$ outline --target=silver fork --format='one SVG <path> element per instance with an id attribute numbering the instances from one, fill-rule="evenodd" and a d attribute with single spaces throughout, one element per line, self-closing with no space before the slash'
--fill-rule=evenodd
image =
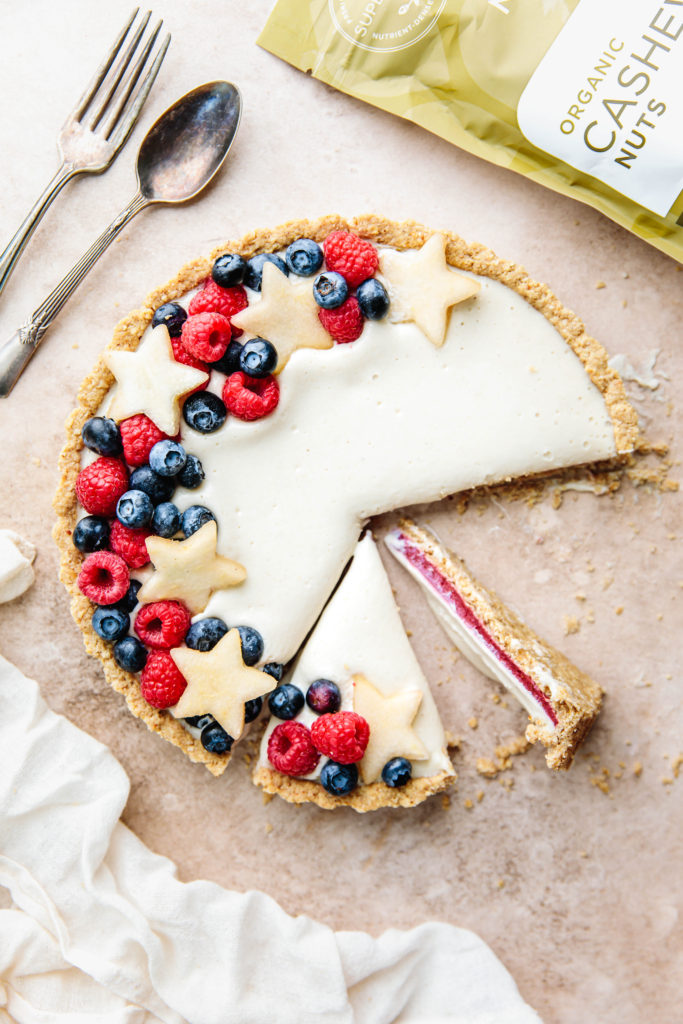
<path id="1" fill-rule="evenodd" d="M 72 178 L 82 173 L 100 173 L 108 168 L 130 134 L 153 84 L 170 43 L 170 33 L 165 36 L 142 82 L 138 83 L 148 61 L 163 22 L 159 20 L 134 61 L 134 57 L 151 16 L 151 10 L 144 15 L 123 50 L 124 43 L 139 12 L 137 7 L 130 17 L 65 123 L 58 138 L 58 148 L 63 162 L 0 257 L 0 295 L 3 290 L 23 250 L 45 212 L 63 186 Z"/>

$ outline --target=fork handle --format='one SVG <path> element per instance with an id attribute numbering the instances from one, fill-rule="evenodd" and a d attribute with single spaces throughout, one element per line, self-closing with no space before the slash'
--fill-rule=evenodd
<path id="1" fill-rule="evenodd" d="M 47 209 L 66 182 L 79 173 L 72 164 L 65 161 L 59 168 L 24 220 L 4 251 L 0 256 L 0 295 L 8 281 L 17 262 L 26 245 Z"/>

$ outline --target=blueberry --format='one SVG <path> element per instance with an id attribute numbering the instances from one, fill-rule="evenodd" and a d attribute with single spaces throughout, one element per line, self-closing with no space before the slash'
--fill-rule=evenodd
<path id="1" fill-rule="evenodd" d="M 257 718 L 261 711 L 263 703 L 263 697 L 258 697 L 245 702 L 245 724 L 252 722 Z"/>
<path id="2" fill-rule="evenodd" d="M 143 527 L 149 524 L 154 508 L 151 498 L 144 491 L 137 489 L 127 490 L 119 499 L 116 508 L 116 515 L 118 519 L 124 526 L 134 529 Z"/>
<path id="3" fill-rule="evenodd" d="M 119 666 L 126 671 L 133 672 L 138 672 L 143 669 L 147 661 L 148 653 L 146 648 L 138 638 L 131 636 L 127 636 L 115 643 L 114 650 L 114 657 Z"/>
<path id="4" fill-rule="evenodd" d="M 278 682 L 281 680 L 284 672 L 284 664 L 271 662 L 264 665 L 261 670 L 271 676 Z"/>
<path id="5" fill-rule="evenodd" d="M 183 408 L 183 416 L 188 425 L 199 432 L 205 434 L 213 432 L 219 429 L 225 421 L 227 413 L 225 405 L 219 396 L 207 391 L 193 394 L 186 399 Z"/>
<path id="6" fill-rule="evenodd" d="M 333 271 L 326 271 L 317 277 L 313 286 L 313 295 L 316 302 L 321 308 L 328 309 L 339 308 L 348 296 L 348 284 L 342 275 Z"/>
<path id="7" fill-rule="evenodd" d="M 326 791 L 335 796 L 343 796 L 355 789 L 358 783 L 358 767 L 354 764 L 339 764 L 331 760 L 326 762 L 321 771 L 320 781 Z"/>
<path id="8" fill-rule="evenodd" d="M 102 417 L 93 417 L 86 421 L 82 428 L 81 434 L 84 444 L 90 449 L 103 456 L 116 456 L 121 455 L 123 450 L 121 437 L 118 426 L 114 420 Z"/>
<path id="9" fill-rule="evenodd" d="M 163 502 L 169 501 L 174 493 L 176 483 L 173 478 L 163 477 L 146 465 L 136 468 L 131 474 L 129 481 L 129 488 L 141 491 L 147 494 L 155 506 Z"/>
<path id="10" fill-rule="evenodd" d="M 217 754 L 223 754 L 229 752 L 233 744 L 233 739 L 216 721 L 207 725 L 202 729 L 201 736 L 201 743 L 207 751 Z"/>
<path id="11" fill-rule="evenodd" d="M 240 355 L 243 347 L 241 343 L 231 339 L 223 356 L 211 364 L 212 368 L 228 376 L 240 370 Z"/>
<path id="12" fill-rule="evenodd" d="M 130 619 L 129 614 L 111 607 L 98 607 L 92 615 L 92 625 L 96 633 L 103 639 L 109 642 L 114 642 L 121 639 L 128 633 L 130 626 Z"/>
<path id="13" fill-rule="evenodd" d="M 252 666 L 256 664 L 263 655 L 264 645 L 262 635 L 255 629 L 248 626 L 237 626 L 240 635 L 242 656 L 245 665 Z"/>
<path id="14" fill-rule="evenodd" d="M 301 276 L 311 276 L 319 270 L 323 261 L 323 250 L 316 242 L 308 238 L 302 238 L 290 244 L 285 253 L 285 260 L 290 270 L 294 273 Z"/>
<path id="15" fill-rule="evenodd" d="M 188 454 L 185 466 L 178 475 L 177 480 L 183 487 L 190 489 L 196 489 L 200 484 L 204 480 L 205 476 L 201 462 L 196 456 Z"/>
<path id="16" fill-rule="evenodd" d="M 181 529 L 185 537 L 188 538 L 208 522 L 216 518 L 209 509 L 204 506 L 198 505 L 192 505 L 182 513 L 181 520 Z"/>
<path id="17" fill-rule="evenodd" d="M 164 477 L 176 476 L 185 466 L 187 459 L 186 451 L 181 444 L 172 440 L 163 440 L 156 443 L 152 448 L 149 455 L 149 464 L 153 471 Z"/>
<path id="18" fill-rule="evenodd" d="M 382 772 L 382 779 L 387 786 L 394 788 L 405 786 L 411 778 L 412 774 L 412 767 L 410 761 L 403 757 L 395 757 L 387 762 L 384 766 Z"/>
<path id="19" fill-rule="evenodd" d="M 224 288 L 229 288 L 239 285 L 243 282 L 246 270 L 246 264 L 243 258 L 236 254 L 225 254 L 220 256 L 215 260 L 212 268 L 211 275 L 215 283 Z"/>
<path id="20" fill-rule="evenodd" d="M 288 267 L 280 257 L 270 253 L 258 254 L 247 261 L 244 283 L 249 288 L 256 291 L 261 291 L 263 267 L 266 262 L 273 262 L 284 274 L 288 275 L 289 271 Z"/>
<path id="21" fill-rule="evenodd" d="M 257 337 L 246 342 L 242 347 L 239 360 L 240 368 L 245 374 L 257 378 L 265 377 L 272 373 L 278 363 L 278 356 L 275 348 L 268 340 Z"/>
<path id="22" fill-rule="evenodd" d="M 190 725 L 201 730 L 210 723 L 214 721 L 213 717 L 209 714 L 204 714 L 206 715 L 194 716 L 185 718 L 185 721 Z"/>
<path id="23" fill-rule="evenodd" d="M 82 518 L 78 521 L 72 535 L 72 541 L 78 550 L 85 553 L 89 553 L 107 548 L 109 543 L 110 528 L 107 520 L 93 515 Z"/>
<path id="24" fill-rule="evenodd" d="M 175 302 L 169 302 L 158 307 L 153 316 L 152 322 L 152 326 L 156 327 L 162 324 L 166 326 L 171 337 L 179 337 L 181 333 L 183 324 L 187 318 L 188 315 L 184 308 Z"/>
<path id="25" fill-rule="evenodd" d="M 356 296 L 361 312 L 367 319 L 374 320 L 382 319 L 389 310 L 389 298 L 386 290 L 379 280 L 370 278 L 360 284 L 356 292 Z"/>
<path id="26" fill-rule="evenodd" d="M 228 626 L 218 617 L 208 617 L 192 623 L 186 635 L 185 640 L 187 647 L 203 652 L 210 651 L 228 631 Z"/>
<path id="27" fill-rule="evenodd" d="M 306 702 L 309 707 L 319 715 L 337 712 L 341 705 L 341 695 L 338 685 L 331 681 L 326 679 L 319 679 L 311 683 L 306 694 Z"/>
<path id="28" fill-rule="evenodd" d="M 138 593 L 143 583 L 136 579 L 131 579 L 126 595 L 113 605 L 107 607 L 126 613 L 132 612 L 138 603 Z"/>
<path id="29" fill-rule="evenodd" d="M 304 696 L 301 690 L 291 684 L 281 684 L 271 693 L 268 699 L 269 708 L 272 714 L 276 717 L 285 720 L 289 720 L 295 718 L 302 709 L 304 705 Z"/>
<path id="30" fill-rule="evenodd" d="M 151 522 L 152 529 L 156 535 L 167 538 L 173 538 L 180 528 L 181 517 L 177 506 L 171 502 L 161 502 L 154 510 Z"/>

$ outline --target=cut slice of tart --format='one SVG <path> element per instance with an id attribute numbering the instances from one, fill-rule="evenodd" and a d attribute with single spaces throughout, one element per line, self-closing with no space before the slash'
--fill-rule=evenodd
<path id="1" fill-rule="evenodd" d="M 443 547 L 429 531 L 408 519 L 403 519 L 400 528 L 385 536 L 386 545 L 394 556 L 420 584 L 430 607 L 449 638 L 467 659 L 488 677 L 503 684 L 528 712 L 530 720 L 526 733 L 528 741 L 540 741 L 546 748 L 546 763 L 553 769 L 568 769 L 578 747 L 591 728 L 600 710 L 602 694 L 601 687 L 573 664 L 560 652 L 548 645 L 499 600 L 497 596 L 474 579 L 461 559 Z"/>
<path id="2" fill-rule="evenodd" d="M 269 698 L 273 714 L 263 738 L 254 781 L 266 790 L 294 803 L 313 802 L 326 809 L 348 804 L 359 812 L 387 806 L 413 806 L 454 781 L 455 774 L 447 752 L 444 731 L 429 688 L 406 635 L 377 548 L 369 533 L 357 545 L 350 567 L 303 648 L 292 671 Z"/>

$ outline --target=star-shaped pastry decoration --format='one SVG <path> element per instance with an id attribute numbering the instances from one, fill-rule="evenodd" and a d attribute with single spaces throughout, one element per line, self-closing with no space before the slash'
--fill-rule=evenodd
<path id="1" fill-rule="evenodd" d="M 360 771 L 364 783 L 370 783 L 379 779 L 385 764 L 394 757 L 404 757 L 410 760 L 424 760 L 428 758 L 428 752 L 412 727 L 422 699 L 420 689 L 400 690 L 388 696 L 384 695 L 361 674 L 355 674 L 353 678 L 353 709 L 369 722 L 370 738 L 363 758 L 360 763 Z"/>
<path id="2" fill-rule="evenodd" d="M 451 307 L 477 294 L 482 286 L 471 278 L 450 269 L 445 258 L 445 236 L 438 234 L 431 236 L 419 251 L 410 250 L 403 252 L 392 250 L 381 250 L 379 268 L 387 286 L 390 299 L 390 318 L 398 322 L 413 321 L 431 342 L 438 347 L 442 345 L 445 339 L 449 313 Z"/>
<path id="3" fill-rule="evenodd" d="M 180 399 L 209 378 L 205 372 L 175 361 L 167 327 L 159 324 L 135 351 L 113 350 L 104 352 L 104 361 L 116 378 L 117 386 L 108 410 L 108 415 L 118 421 L 140 413 L 146 414 L 161 431 L 172 436 L 178 433 L 180 422 Z"/>
<path id="4" fill-rule="evenodd" d="M 154 536 L 147 538 L 147 549 L 155 570 L 138 592 L 139 603 L 149 603 L 161 600 L 177 600 L 183 602 L 193 615 L 203 611 L 208 603 L 212 592 L 241 584 L 246 579 L 246 570 L 241 564 L 216 553 L 217 531 L 216 521 L 210 520 L 183 542 Z"/>
<path id="5" fill-rule="evenodd" d="M 187 682 L 187 686 L 179 701 L 171 710 L 176 719 L 206 714 L 211 714 L 235 741 L 239 738 L 244 728 L 245 702 L 263 695 L 272 688 L 272 678 L 265 673 L 245 665 L 242 657 L 239 631 L 235 627 L 225 634 L 211 651 L 203 652 L 184 647 L 172 649 L 170 655 Z"/>
<path id="6" fill-rule="evenodd" d="M 230 318 L 233 325 L 247 332 L 247 337 L 262 337 L 274 345 L 278 354 L 278 362 L 274 372 L 279 374 L 297 348 L 326 349 L 332 347 L 333 341 L 330 335 L 323 327 L 318 317 L 318 307 L 313 296 L 311 283 L 294 280 L 284 274 L 272 262 L 265 262 L 263 269 L 261 301 L 247 307 Z"/>

